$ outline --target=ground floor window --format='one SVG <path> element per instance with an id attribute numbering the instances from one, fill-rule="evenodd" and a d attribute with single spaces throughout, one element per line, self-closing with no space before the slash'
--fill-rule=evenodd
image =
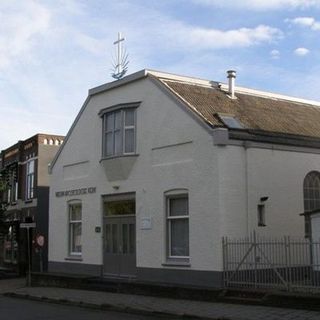
<path id="1" fill-rule="evenodd" d="M 167 197 L 167 231 L 168 253 L 168 258 L 189 258 L 189 216 L 188 195 L 171 195 Z"/>
<path id="2" fill-rule="evenodd" d="M 304 214 L 305 224 L 305 238 L 311 239 L 312 237 L 311 223 L 310 212 L 320 211 L 320 172 L 316 171 L 311 171 L 305 176 L 303 184 L 304 207 L 304 211 L 305 215 Z"/>
<path id="3" fill-rule="evenodd" d="M 4 261 L 7 263 L 17 264 L 18 249 L 18 245 L 16 237 L 16 231 L 14 226 L 9 226 L 8 229 L 7 233 L 4 238 Z"/>
<path id="4" fill-rule="evenodd" d="M 70 255 L 81 255 L 82 251 L 82 242 L 81 238 L 82 234 L 82 205 L 79 201 L 75 203 L 69 203 L 69 251 Z"/>

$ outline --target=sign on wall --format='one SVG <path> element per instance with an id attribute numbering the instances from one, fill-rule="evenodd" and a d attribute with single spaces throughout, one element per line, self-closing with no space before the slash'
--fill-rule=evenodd
<path id="1" fill-rule="evenodd" d="M 141 230 L 147 230 L 152 229 L 152 221 L 151 217 L 144 217 L 142 218 L 141 219 Z"/>
<path id="2" fill-rule="evenodd" d="M 30 223 L 20 223 L 20 228 L 25 228 L 27 229 L 32 228 L 36 228 L 36 223 L 34 222 Z"/>
<path id="3" fill-rule="evenodd" d="M 86 188 L 83 188 L 70 190 L 62 191 L 58 191 L 55 193 L 56 197 L 73 196 L 78 195 L 91 194 L 96 192 L 96 187 L 90 187 Z"/>

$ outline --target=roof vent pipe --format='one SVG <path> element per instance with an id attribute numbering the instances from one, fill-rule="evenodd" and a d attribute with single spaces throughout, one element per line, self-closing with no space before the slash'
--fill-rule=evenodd
<path id="1" fill-rule="evenodd" d="M 232 99 L 236 99 L 235 92 L 235 85 L 236 71 L 234 70 L 228 70 L 227 72 L 228 76 L 227 77 L 229 80 L 229 84 L 228 91 L 231 98 Z"/>

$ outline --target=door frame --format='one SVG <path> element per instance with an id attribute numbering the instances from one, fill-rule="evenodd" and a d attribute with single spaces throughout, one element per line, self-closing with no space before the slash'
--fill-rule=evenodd
<path id="1" fill-rule="evenodd" d="M 118 217 L 121 222 L 121 218 L 134 218 L 135 243 L 135 253 L 134 251 L 135 259 L 135 269 L 136 267 L 136 235 L 137 231 L 136 214 L 136 192 L 129 192 L 131 193 L 108 194 L 101 196 L 101 200 L 102 234 L 102 276 L 108 277 L 131 278 L 136 278 L 136 268 L 134 273 L 130 274 L 122 274 L 119 272 L 116 274 L 105 272 L 105 255 L 106 227 L 106 223 L 110 218 L 110 222 L 113 219 L 117 220 Z M 104 204 L 105 202 L 120 201 L 124 201 L 127 200 L 134 200 L 135 204 L 135 214 L 113 215 L 107 216 L 105 213 Z M 119 266 L 120 271 L 121 266 Z"/>

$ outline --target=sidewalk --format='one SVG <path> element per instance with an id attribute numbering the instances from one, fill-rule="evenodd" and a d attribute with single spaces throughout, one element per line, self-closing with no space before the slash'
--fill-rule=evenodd
<path id="1" fill-rule="evenodd" d="M 2 294 L 6 292 L 16 290 L 16 289 L 25 287 L 26 283 L 26 279 L 24 278 L 14 278 L 10 279 L 1 279 L 0 282 L 0 294 Z"/>
<path id="2" fill-rule="evenodd" d="M 159 314 L 166 316 L 183 316 L 207 319 L 242 320 L 263 320 L 267 318 L 269 320 L 316 320 L 320 319 L 320 312 L 313 311 L 278 308 L 261 306 L 255 306 L 220 303 L 203 302 L 184 300 L 179 300 L 155 297 L 144 296 L 92 291 L 59 288 L 45 287 L 27 287 L 19 288 L 15 287 L 7 291 L 6 295 L 14 297 L 72 305 L 108 310 L 115 310 L 125 312 L 148 314 L 154 315 Z M 1 287 L 3 282 L 0 282 Z M 5 291 L 1 290 L 2 294 Z"/>

